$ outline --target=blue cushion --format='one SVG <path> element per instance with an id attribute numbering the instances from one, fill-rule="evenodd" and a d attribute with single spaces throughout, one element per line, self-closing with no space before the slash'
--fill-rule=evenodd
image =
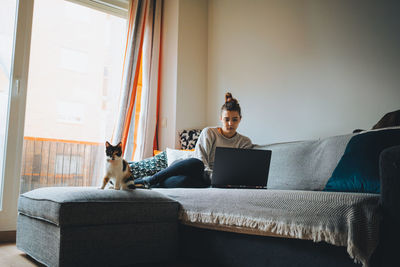
<path id="1" fill-rule="evenodd" d="M 350 140 L 342 157 L 325 187 L 324 191 L 356 192 L 379 193 L 380 191 L 379 168 L 379 157 L 381 152 L 386 148 L 400 144 L 400 129 L 385 129 L 387 130 L 372 131 L 363 133 L 356 135 Z"/>
<path id="2" fill-rule="evenodd" d="M 153 175 L 158 172 L 166 168 L 167 166 L 167 162 L 166 151 L 164 151 L 152 157 L 144 159 L 140 161 L 132 162 L 128 162 L 129 165 L 132 173 L 133 178 L 135 179 Z"/>

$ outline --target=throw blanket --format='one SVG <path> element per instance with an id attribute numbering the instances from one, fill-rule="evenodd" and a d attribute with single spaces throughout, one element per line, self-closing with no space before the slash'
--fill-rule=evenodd
<path id="1" fill-rule="evenodd" d="M 357 262 L 361 262 L 364 266 L 368 266 L 368 261 L 377 244 L 379 220 L 377 209 L 378 205 L 379 195 L 375 194 L 328 192 L 314 191 L 274 190 L 234 189 L 186 189 L 179 188 L 175 189 L 154 189 L 178 201 L 181 205 L 179 218 L 182 223 L 198 227 L 252 234 L 312 240 L 316 242 L 324 241 L 337 246 L 346 246 L 348 254 Z"/>

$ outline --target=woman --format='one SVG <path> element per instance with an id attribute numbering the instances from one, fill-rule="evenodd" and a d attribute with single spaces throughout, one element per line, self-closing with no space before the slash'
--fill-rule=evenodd
<path id="1" fill-rule="evenodd" d="M 200 135 L 195 148 L 195 158 L 188 159 L 179 161 L 150 177 L 135 180 L 135 184 L 143 184 L 149 187 L 165 187 L 169 188 L 184 187 L 210 187 L 216 147 L 251 148 L 252 144 L 249 138 L 240 134 L 236 131 L 242 118 L 240 105 L 236 99 L 232 97 L 232 93 L 226 93 L 225 98 L 225 103 L 221 108 L 220 118 L 222 127 L 208 127 L 203 130 Z"/>

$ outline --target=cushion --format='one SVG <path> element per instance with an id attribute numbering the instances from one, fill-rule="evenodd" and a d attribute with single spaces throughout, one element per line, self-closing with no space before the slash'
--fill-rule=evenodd
<path id="1" fill-rule="evenodd" d="M 319 140 L 301 141 L 285 143 L 280 143 L 265 145 L 256 145 L 254 149 L 267 149 L 272 151 L 272 153 L 267 188 L 272 189 L 299 190 L 323 190 L 328 180 L 344 152 L 347 144 L 353 135 L 349 134 L 324 138 Z"/>
<path id="2" fill-rule="evenodd" d="M 92 187 L 48 187 L 38 189 L 22 194 L 19 199 L 18 208 L 19 213 L 23 214 L 30 217 L 46 221 L 59 226 L 76 225 L 95 225 L 135 223 L 160 222 L 173 221 L 177 220 L 178 204 L 177 202 L 157 192 L 150 190 L 137 189 L 132 191 L 118 190 L 103 190 Z"/>
<path id="3" fill-rule="evenodd" d="M 389 129 L 369 131 L 354 136 L 349 142 L 343 155 L 324 189 L 326 191 L 357 192 L 380 193 L 379 166 L 379 157 L 381 152 L 385 149 L 400 144 L 400 128 L 397 129 Z"/>
<path id="4" fill-rule="evenodd" d="M 166 168 L 167 166 L 167 161 L 166 152 L 164 151 L 154 156 L 140 161 L 134 162 L 128 162 L 129 165 L 134 179 L 140 178 L 153 175 L 161 170 Z"/>
<path id="5" fill-rule="evenodd" d="M 179 133 L 180 137 L 181 150 L 182 149 L 194 149 L 201 132 L 201 130 L 197 129 L 193 129 L 189 130 L 184 130 Z"/>
<path id="6" fill-rule="evenodd" d="M 167 148 L 166 150 L 167 160 L 167 165 L 169 166 L 176 161 L 190 158 L 194 157 L 194 151 L 192 150 L 180 150 Z"/>

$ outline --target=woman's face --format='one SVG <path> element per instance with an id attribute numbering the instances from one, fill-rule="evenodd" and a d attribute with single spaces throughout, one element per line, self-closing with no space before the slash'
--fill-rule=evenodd
<path id="1" fill-rule="evenodd" d="M 228 137 L 230 137 L 234 136 L 241 120 L 239 113 L 236 111 L 231 111 L 223 110 L 220 118 L 222 125 L 222 130 L 224 135 Z"/>

